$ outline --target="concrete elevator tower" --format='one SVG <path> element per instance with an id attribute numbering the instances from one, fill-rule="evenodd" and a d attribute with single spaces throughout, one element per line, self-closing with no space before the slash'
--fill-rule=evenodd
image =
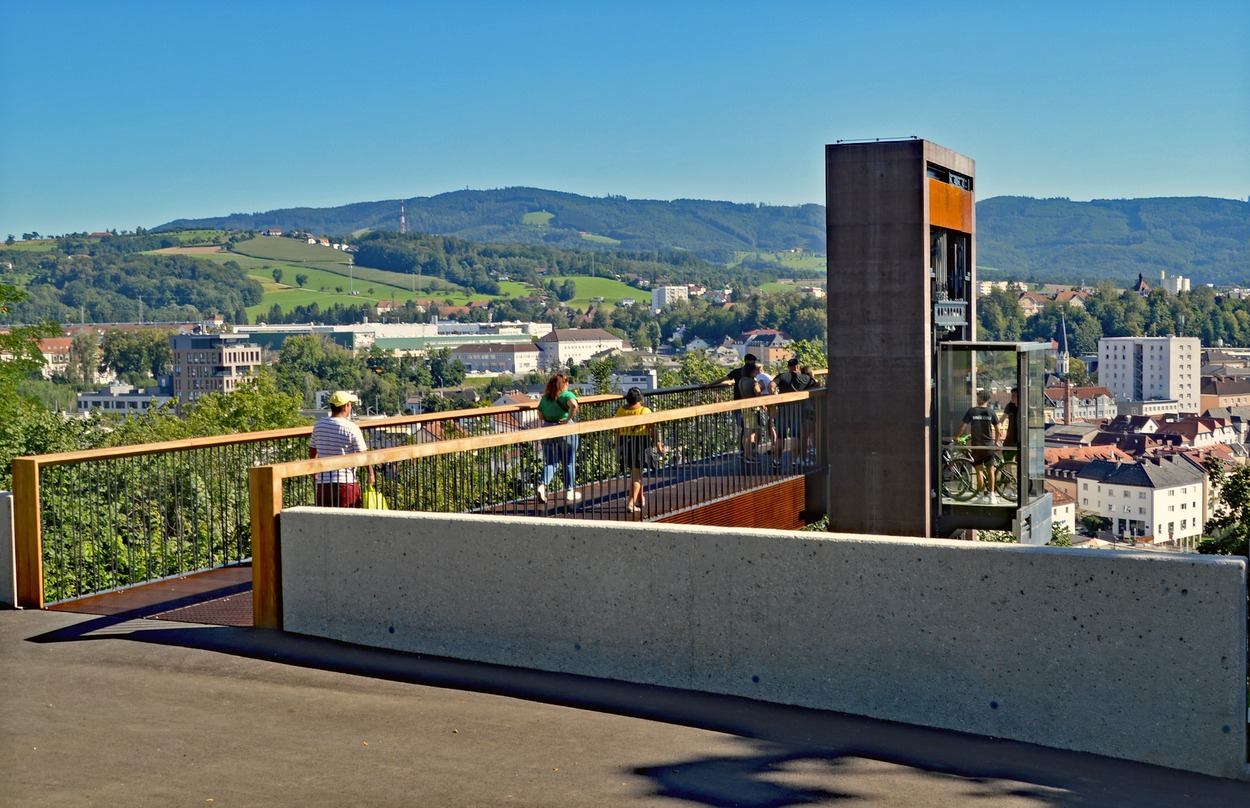
<path id="1" fill-rule="evenodd" d="M 835 143 L 826 147 L 829 371 L 826 434 L 829 464 L 829 518 L 831 531 L 909 536 L 933 536 L 938 444 L 935 428 L 935 363 L 939 341 L 975 339 L 975 161 L 926 140 L 903 140 Z"/>

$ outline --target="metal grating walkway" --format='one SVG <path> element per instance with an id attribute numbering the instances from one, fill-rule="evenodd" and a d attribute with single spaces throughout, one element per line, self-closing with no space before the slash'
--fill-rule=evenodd
<path id="1" fill-rule="evenodd" d="M 216 569 L 49 605 L 48 610 L 98 615 L 106 615 L 225 626 L 248 627 L 253 626 L 252 572 L 250 562 L 240 565 Z"/>

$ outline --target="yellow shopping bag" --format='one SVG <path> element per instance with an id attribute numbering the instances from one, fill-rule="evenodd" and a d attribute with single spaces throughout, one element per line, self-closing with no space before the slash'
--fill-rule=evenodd
<path id="1" fill-rule="evenodd" d="M 367 509 L 385 510 L 389 509 L 386 499 L 373 485 L 364 485 L 362 488 L 362 508 Z"/>

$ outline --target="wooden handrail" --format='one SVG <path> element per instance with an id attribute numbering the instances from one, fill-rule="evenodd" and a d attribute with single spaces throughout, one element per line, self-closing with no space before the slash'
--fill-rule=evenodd
<path id="1" fill-rule="evenodd" d="M 250 468 L 254 623 L 256 627 L 281 628 L 283 623 L 280 590 L 280 514 L 282 506 L 282 484 L 285 479 L 341 469 L 362 467 L 508 445 L 547 440 L 564 436 L 611 432 L 627 427 L 614 417 L 588 422 L 578 422 L 510 432 L 407 445 L 340 456 L 283 462 Z M 807 401 L 811 396 L 812 390 L 700 405 L 629 417 L 628 428 L 685 420 L 695 417 Z"/>

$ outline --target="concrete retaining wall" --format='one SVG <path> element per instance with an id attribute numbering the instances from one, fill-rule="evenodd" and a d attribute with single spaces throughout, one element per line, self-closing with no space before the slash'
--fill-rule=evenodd
<path id="1" fill-rule="evenodd" d="M 1242 776 L 1246 759 L 1246 565 L 1238 559 L 892 538 L 656 525 L 297 508 L 280 515 L 285 630 L 382 648 L 742 696 L 1079 750 L 1227 777 Z"/>

